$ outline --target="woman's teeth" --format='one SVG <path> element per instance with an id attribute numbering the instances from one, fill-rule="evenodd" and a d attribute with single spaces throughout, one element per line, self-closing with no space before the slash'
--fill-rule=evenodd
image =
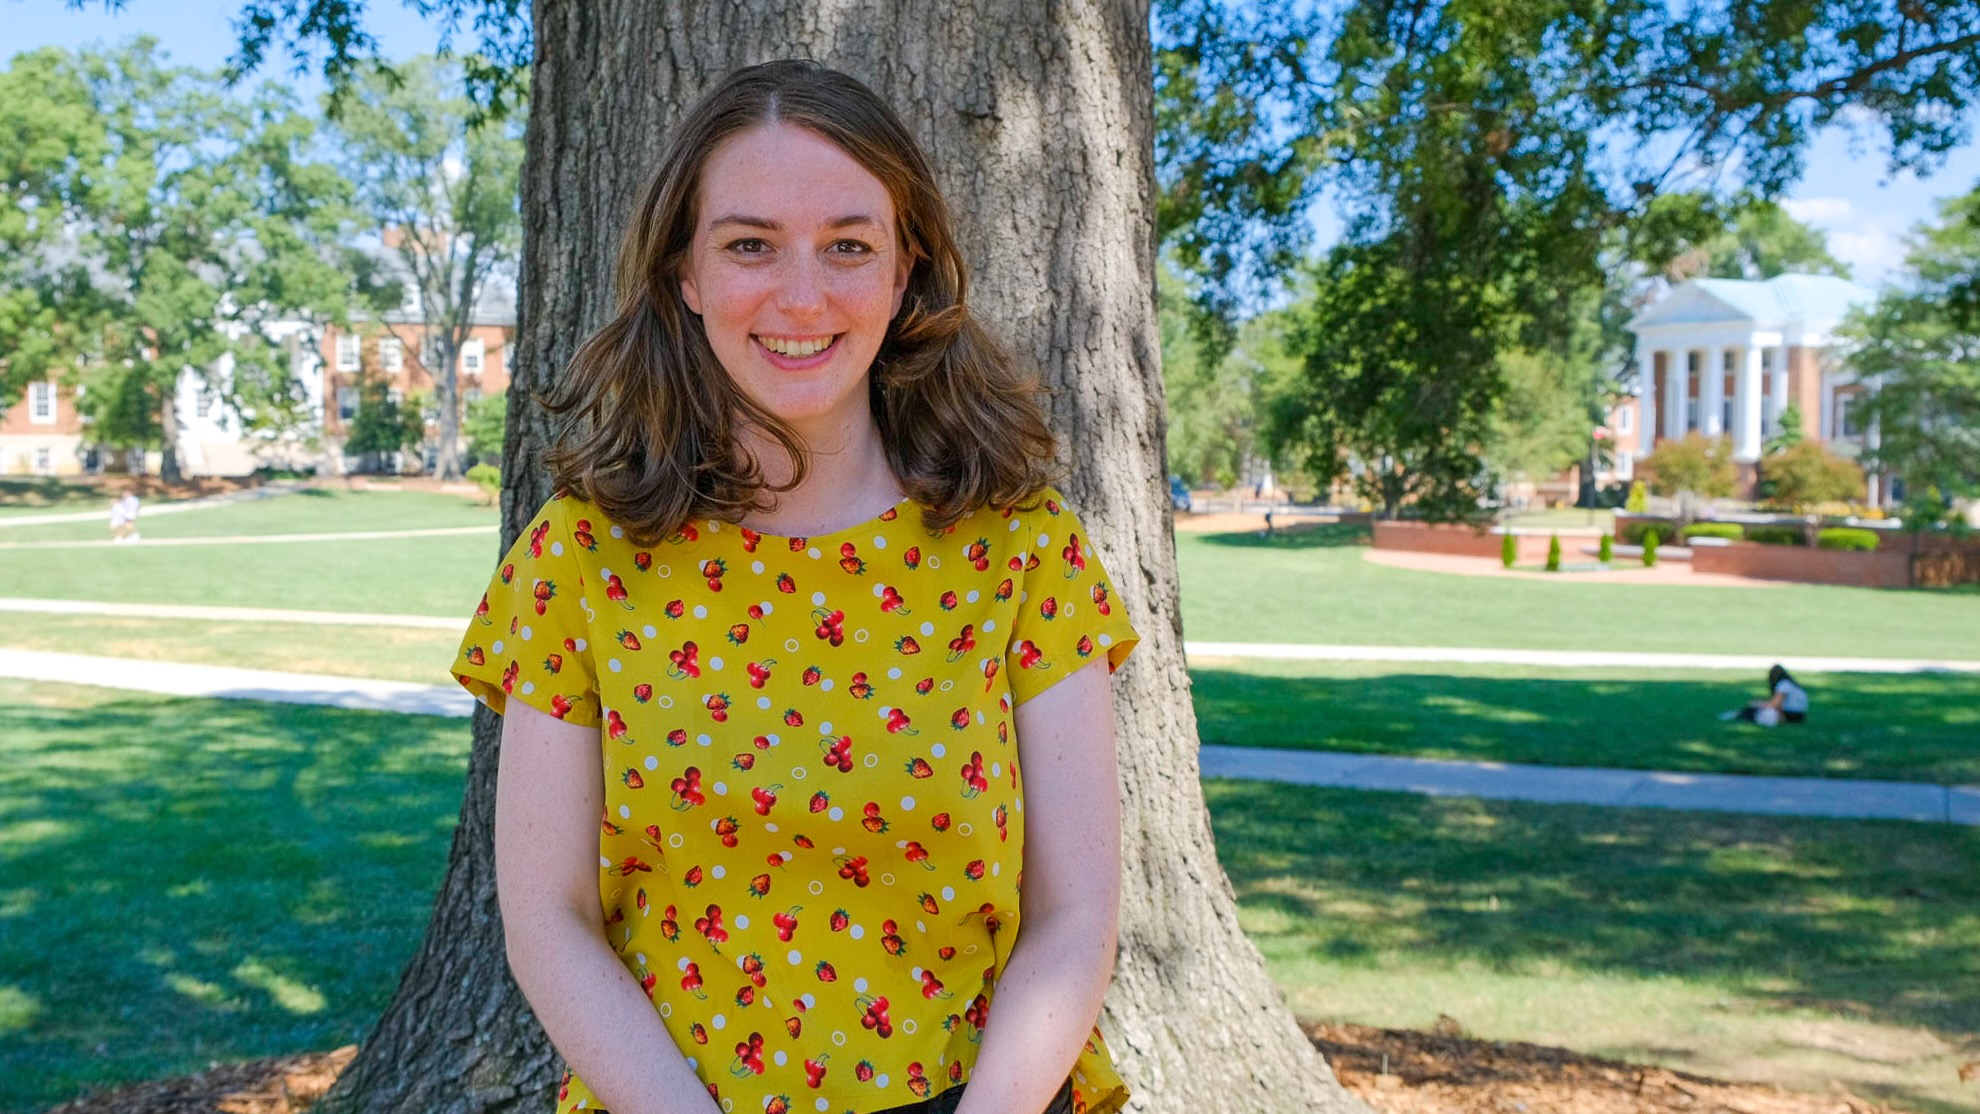
<path id="1" fill-rule="evenodd" d="M 787 357 L 803 357 L 813 355 L 829 347 L 835 338 L 831 336 L 803 339 L 784 339 L 759 336 L 758 341 L 768 350 Z"/>

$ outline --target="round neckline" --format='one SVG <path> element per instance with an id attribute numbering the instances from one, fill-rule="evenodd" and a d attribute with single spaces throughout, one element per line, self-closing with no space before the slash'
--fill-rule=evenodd
<path id="1" fill-rule="evenodd" d="M 864 531 L 903 519 L 906 509 L 916 506 L 912 496 L 904 496 L 901 500 L 884 510 L 859 522 L 826 533 L 802 535 L 777 534 L 759 531 L 741 524 L 707 520 L 710 524 L 749 530 L 762 539 L 788 543 L 794 539 L 801 540 L 809 544 L 832 540 L 844 535 Z M 890 514 L 895 516 L 891 520 L 886 517 Z"/>

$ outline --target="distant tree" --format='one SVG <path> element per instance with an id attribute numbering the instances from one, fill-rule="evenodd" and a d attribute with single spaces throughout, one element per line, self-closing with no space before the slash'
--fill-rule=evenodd
<path id="1" fill-rule="evenodd" d="M 1788 273 L 1810 273 L 1849 278 L 1849 268 L 1829 253 L 1826 235 L 1791 216 L 1783 207 L 1771 199 L 1750 199 L 1726 214 L 1709 195 L 1693 195 L 1660 199 L 1660 203 L 1693 204 L 1699 223 L 1691 231 L 1704 233 L 1690 242 L 1663 247 L 1668 257 L 1662 270 L 1672 280 L 1694 277 L 1764 280 Z"/>
<path id="2" fill-rule="evenodd" d="M 1922 494 L 1936 488 L 1941 501 L 1980 497 L 1980 187 L 1941 204 L 1938 219 L 1914 231 L 1903 280 L 1872 307 L 1855 315 L 1844 329 L 1853 344 L 1849 360 L 1860 381 L 1871 387 L 1861 416 L 1877 433 L 1864 458 L 1872 468 L 1903 476 L 1909 489 Z"/>
<path id="3" fill-rule="evenodd" d="M 371 472 L 383 469 L 391 455 L 420 445 L 425 438 L 424 419 L 417 401 L 403 402 L 392 398 L 389 388 L 381 377 L 368 376 L 361 382 L 358 409 L 347 431 L 343 453 L 361 458 L 360 471 Z"/>
<path id="4" fill-rule="evenodd" d="M 1168 426 L 1167 451 L 1170 470 L 1194 483 L 1209 482 L 1229 488 L 1248 475 L 1279 464 L 1265 437 L 1270 405 L 1297 373 L 1298 362 L 1285 345 L 1290 319 L 1285 311 L 1259 312 L 1239 325 L 1228 348 L 1206 342 L 1198 333 L 1181 280 L 1171 268 L 1158 271 L 1158 305 Z"/>
<path id="5" fill-rule="evenodd" d="M 372 307 L 433 379 L 438 428 L 435 472 L 445 480 L 462 475 L 459 359 L 480 308 L 487 305 L 491 284 L 514 271 L 522 243 L 517 190 L 522 159 L 522 114 L 477 123 L 475 106 L 466 98 L 459 65 L 421 57 L 387 70 L 367 68 L 358 73 L 330 124 L 341 167 L 354 186 L 358 205 L 382 233 L 408 289 Z M 402 308 L 416 308 L 428 341 L 424 343 L 379 310 Z"/>
<path id="6" fill-rule="evenodd" d="M 506 390 L 487 394 L 466 404 L 463 433 L 467 440 L 469 455 L 479 463 L 500 463 L 507 426 L 507 399 Z"/>
<path id="7" fill-rule="evenodd" d="M 1693 431 L 1681 439 L 1668 439 L 1661 442 L 1643 462 L 1651 472 L 1650 488 L 1655 494 L 1679 497 L 1687 518 L 1694 512 L 1693 501 L 1699 498 L 1722 498 L 1732 495 L 1738 478 L 1737 467 L 1732 458 L 1732 443 L 1724 437 L 1708 437 Z"/>
<path id="8" fill-rule="evenodd" d="M 1861 498 L 1865 490 L 1864 470 L 1856 463 L 1837 456 L 1818 442 L 1803 441 L 1763 458 L 1758 468 L 1769 489 L 1768 502 L 1801 511 L 1821 503 L 1849 502 Z"/>

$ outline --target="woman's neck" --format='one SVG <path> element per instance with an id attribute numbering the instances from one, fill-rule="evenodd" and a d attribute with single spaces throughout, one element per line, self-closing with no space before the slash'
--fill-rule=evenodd
<path id="1" fill-rule="evenodd" d="M 872 518 L 898 503 L 905 494 L 891 467 L 876 423 L 867 412 L 847 426 L 825 431 L 802 431 L 807 467 L 803 482 L 791 490 L 773 494 L 771 509 L 745 516 L 742 524 L 760 532 L 780 536 L 809 536 L 830 533 Z M 745 446 L 761 464 L 767 484 L 787 483 L 791 473 L 790 460 L 776 440 L 751 431 L 745 433 Z"/>

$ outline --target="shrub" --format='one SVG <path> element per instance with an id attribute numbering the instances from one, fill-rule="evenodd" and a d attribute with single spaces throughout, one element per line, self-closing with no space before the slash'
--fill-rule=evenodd
<path id="1" fill-rule="evenodd" d="M 478 464 L 467 471 L 466 478 L 471 482 L 479 486 L 491 502 L 499 499 L 502 481 L 500 470 L 492 465 Z"/>
<path id="2" fill-rule="evenodd" d="M 1661 495 L 1676 495 L 1684 493 L 1710 498 L 1731 496 L 1737 482 L 1738 470 L 1732 458 L 1732 443 L 1725 437 L 1709 437 L 1693 432 L 1678 440 L 1664 440 L 1645 460 L 1646 467 L 1651 468 L 1654 491 Z"/>
<path id="3" fill-rule="evenodd" d="M 1801 441 L 1762 459 L 1759 466 L 1761 475 L 1768 487 L 1768 501 L 1782 506 L 1800 509 L 1833 502 L 1845 502 L 1861 497 L 1865 487 L 1864 472 L 1856 463 L 1836 456 L 1818 441 Z"/>
<path id="4" fill-rule="evenodd" d="M 1613 561 L 1613 540 L 1610 534 L 1605 533 L 1600 537 L 1598 551 L 1598 560 L 1605 564 Z"/>
<path id="5" fill-rule="evenodd" d="M 1680 536 L 1687 545 L 1691 539 L 1701 537 L 1722 539 L 1730 541 L 1741 540 L 1744 535 L 1742 525 L 1735 523 L 1702 522 L 1692 524 L 1684 528 Z"/>
<path id="6" fill-rule="evenodd" d="M 1746 528 L 1745 532 L 1746 540 L 1760 544 L 1797 546 L 1803 544 L 1803 531 L 1799 526 L 1757 525 Z"/>
<path id="7" fill-rule="evenodd" d="M 1658 558 L 1659 534 L 1654 528 L 1644 534 L 1642 545 L 1642 562 L 1645 567 L 1655 567 Z"/>
<path id="8" fill-rule="evenodd" d="M 1562 547 L 1558 534 L 1550 535 L 1550 542 L 1546 562 L 1546 571 L 1553 572 L 1560 572 L 1562 556 Z"/>
<path id="9" fill-rule="evenodd" d="M 1653 530 L 1666 535 L 1676 533 L 1672 525 L 1661 520 L 1649 519 L 1624 522 L 1620 524 L 1617 531 L 1617 536 L 1624 544 L 1641 545 L 1647 533 Z"/>
<path id="10" fill-rule="evenodd" d="M 1640 514 L 1646 512 L 1648 508 L 1648 492 L 1644 484 L 1640 479 L 1630 484 L 1627 497 L 1624 506 L 1626 511 L 1633 514 Z"/>
<path id="11" fill-rule="evenodd" d="M 1501 557 L 1503 567 L 1511 569 L 1517 561 L 1517 541 L 1515 536 L 1509 531 L 1502 536 Z"/>
<path id="12" fill-rule="evenodd" d="M 1818 530 L 1816 543 L 1819 548 L 1855 552 L 1873 552 L 1878 548 L 1879 536 L 1876 531 L 1860 528 L 1835 527 Z"/>

